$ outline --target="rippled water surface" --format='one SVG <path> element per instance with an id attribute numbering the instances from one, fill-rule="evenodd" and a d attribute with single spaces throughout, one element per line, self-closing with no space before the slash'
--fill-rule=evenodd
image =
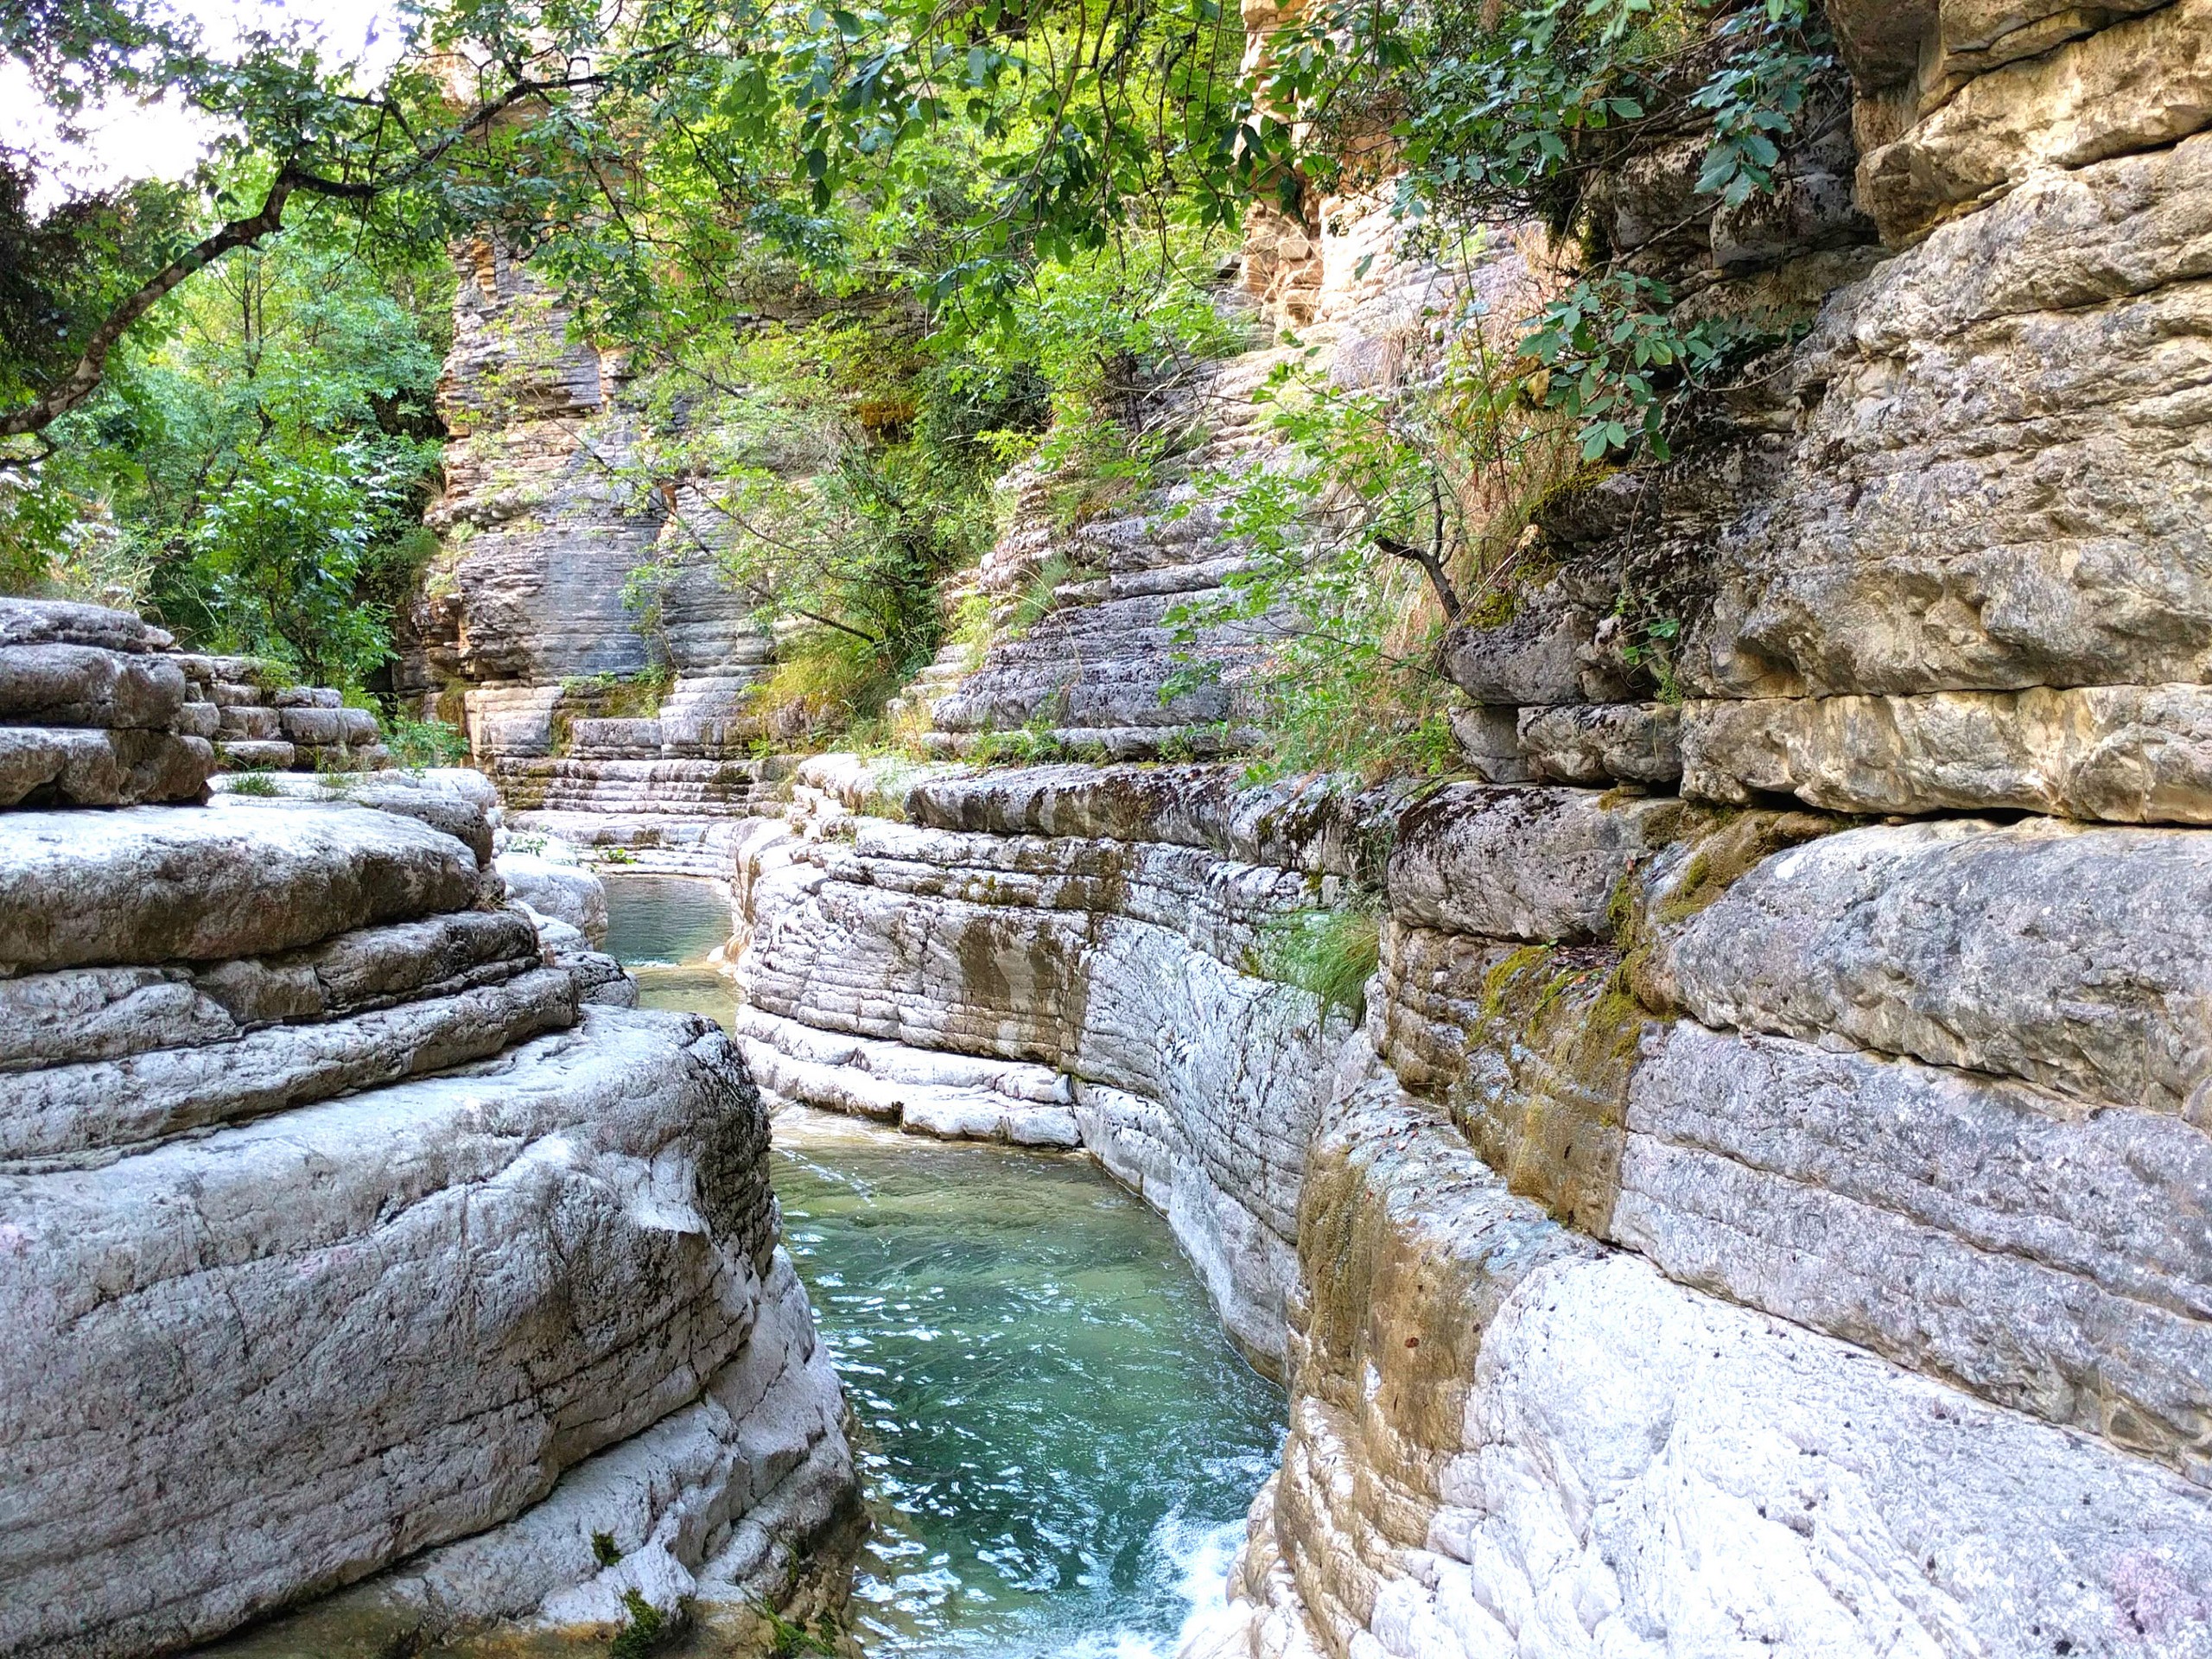
<path id="1" fill-rule="evenodd" d="M 1237 1358 L 1162 1221 L 1082 1158 L 922 1141 L 817 1113 L 779 1117 L 775 1177 L 791 1245 L 854 1404 L 875 1535 L 861 1564 L 855 1603 L 870 1655 L 939 1659 L 1028 1659 L 1171 1654 L 1186 1623 L 1216 1607 L 1247 1505 L 1274 1463 L 1282 1430 L 1282 1395 Z M 728 894 L 710 884 L 667 878 L 610 877 L 611 950 L 635 966 L 646 1004 L 728 1015 L 728 985 L 697 963 L 728 931 Z"/>

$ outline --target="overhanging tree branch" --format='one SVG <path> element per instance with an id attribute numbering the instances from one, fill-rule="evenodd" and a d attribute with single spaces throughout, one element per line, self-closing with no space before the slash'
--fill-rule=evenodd
<path id="1" fill-rule="evenodd" d="M 235 248 L 254 245 L 281 231 L 286 203 L 299 192 L 342 201 L 366 203 L 422 175 L 467 137 L 486 129 L 504 111 L 531 98 L 600 83 L 604 76 L 582 72 L 547 79 L 519 77 L 499 96 L 486 100 L 439 139 L 381 177 L 358 181 L 328 178 L 292 161 L 281 167 L 255 214 L 229 222 L 181 253 L 124 298 L 92 332 L 76 363 L 30 404 L 0 414 L 0 439 L 36 434 L 88 401 L 102 383 L 109 357 L 129 330 L 179 285 Z"/>

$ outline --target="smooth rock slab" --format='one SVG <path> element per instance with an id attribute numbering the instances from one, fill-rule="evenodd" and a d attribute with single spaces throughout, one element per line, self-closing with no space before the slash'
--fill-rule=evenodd
<path id="1" fill-rule="evenodd" d="M 1511 1197 L 1447 1127 L 1409 1107 L 1354 1100 L 1337 1108 L 1317 1147 L 1302 1251 L 1310 1292 L 1282 1475 L 1255 1507 L 1230 1628 L 1202 1652 L 1252 1659 L 1343 1652 L 1403 1659 L 1574 1659 L 1764 1652 L 1789 1659 L 1899 1659 L 1900 1656 L 2103 1654 L 2192 1659 L 2212 1654 L 2212 1497 L 2152 1464 L 1900 1370 L 1860 1350 L 1666 1281 L 1650 1263 L 1577 1240 Z"/>
<path id="2" fill-rule="evenodd" d="M 2040 1090 L 1919 1065 L 1822 1050 L 1789 1039 L 1714 1033 L 1683 1021 L 1651 1045 L 1630 1085 L 1627 1137 L 1608 1236 L 1649 1257 L 1670 1277 L 1859 1344 L 2004 1404 L 2093 1433 L 2212 1485 L 2212 1138 L 2169 1116 L 2115 1108 L 2089 1115 Z"/>
<path id="3" fill-rule="evenodd" d="M 500 982 L 327 1021 L 270 1027 L 230 1040 L 0 1076 L 0 1164 L 105 1160 L 117 1152 L 216 1124 L 236 1122 L 489 1057 L 514 1044 L 575 1023 L 578 987 L 564 970 L 538 967 Z"/>
<path id="4" fill-rule="evenodd" d="M 1686 922 L 1656 953 L 1643 983 L 1649 999 L 1685 1008 L 1703 1024 L 1836 1043 L 2036 1083 L 2078 1101 L 2183 1115 L 2201 1128 L 2212 1125 L 2212 939 L 2200 922 L 2212 907 L 2212 837 L 2188 830 L 2082 829 L 2033 819 L 2006 829 L 1969 820 L 1847 830 L 1770 857 Z"/>
<path id="5" fill-rule="evenodd" d="M 107 731 L 91 728 L 0 726 L 0 809 L 30 803 L 36 806 L 120 806 L 197 800 L 215 764 L 215 750 L 202 738 L 147 730 Z"/>
<path id="6" fill-rule="evenodd" d="M 741 1354 L 715 1374 L 699 1401 L 567 1470 L 546 1497 L 500 1526 L 420 1554 L 385 1573 L 211 1649 L 223 1659 L 297 1659 L 302 1653 L 349 1659 L 423 1645 L 503 1620 L 588 1639 L 629 1622 L 622 1594 L 632 1590 L 666 1613 L 685 1600 L 709 1620 L 781 1598 L 793 1560 L 840 1519 L 857 1496 L 850 1450 L 842 1432 L 842 1391 L 790 1259 L 779 1249 L 764 1288 L 759 1316 Z M 620 1556 L 611 1567 L 598 1559 L 594 1535 L 606 1535 Z"/>
<path id="7" fill-rule="evenodd" d="M 765 1092 L 785 1100 L 892 1123 L 935 1138 L 995 1140 L 1020 1146 L 1071 1148 L 1081 1144 L 1067 1077 L 1044 1066 L 963 1056 L 827 1033 L 747 1005 L 736 1009 L 732 1027 L 753 1078 Z"/>
<path id="8" fill-rule="evenodd" d="M 490 866 L 493 855 L 493 827 L 500 822 L 500 803 L 496 789 L 484 775 L 463 767 L 404 771 L 331 772 L 311 776 L 278 773 L 257 776 L 251 785 L 255 794 L 327 804 L 367 806 L 414 818 L 460 839 L 475 853 L 480 868 Z M 217 793 L 239 794 L 238 778 L 223 775 L 212 781 Z"/>
<path id="9" fill-rule="evenodd" d="M 333 1102 L 80 1173 L 0 1178 L 0 1447 L 7 1447 L 0 1530 L 0 1652 L 116 1656 L 207 1639 L 258 1613 L 356 1580 L 423 1548 L 500 1522 L 544 1496 L 563 1468 L 684 1406 L 745 1344 L 775 1238 L 764 1116 L 728 1040 L 697 1018 L 592 1010 L 580 1027 L 467 1071 Z"/>
<path id="10" fill-rule="evenodd" d="M 172 724 L 185 698 L 185 677 L 174 660 L 157 656 L 118 652 L 86 645 L 53 645 L 0 646 L 0 719 L 40 725 L 166 729 Z"/>
<path id="11" fill-rule="evenodd" d="M 126 652 L 166 652 L 175 644 L 172 635 L 129 613 L 79 602 L 0 597 L 0 648 L 61 644 Z"/>
<path id="12" fill-rule="evenodd" d="M 200 968 L 137 966 L 69 969 L 0 979 L 0 1071 L 118 1058 L 153 1050 L 226 1041 L 256 1026 L 332 1018 L 423 996 L 451 995 L 512 977 L 539 964 L 539 940 L 527 917 L 517 911 L 470 911 L 348 933 L 299 951 Z"/>
<path id="13" fill-rule="evenodd" d="M 416 822 L 360 807 L 229 799 L 204 809 L 134 808 L 111 813 L 25 811 L 0 816 L 0 963 L 22 969 L 101 964 L 222 960 L 291 950 L 352 929 L 469 908 L 476 899 L 479 867 L 461 842 Z"/>
<path id="14" fill-rule="evenodd" d="M 1737 804 L 1758 792 L 1788 793 L 1828 810 L 1878 815 L 2005 809 L 2126 823 L 2212 823 L 2212 688 L 2193 683 L 1872 696 L 1698 702 L 1684 710 L 1682 791 L 1688 796 Z"/>

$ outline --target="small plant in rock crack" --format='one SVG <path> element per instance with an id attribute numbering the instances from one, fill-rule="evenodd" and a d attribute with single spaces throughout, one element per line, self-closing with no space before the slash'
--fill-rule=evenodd
<path id="1" fill-rule="evenodd" d="M 644 1659 L 676 1632 L 668 1618 L 634 1588 L 623 1591 L 621 1600 L 630 1619 L 614 1636 L 609 1647 L 609 1659 Z"/>
<path id="2" fill-rule="evenodd" d="M 1304 988 L 1357 1021 L 1364 1013 L 1364 986 L 1379 965 L 1380 918 L 1372 910 L 1314 908 L 1288 912 L 1263 922 L 1254 962 L 1260 976 Z"/>
<path id="3" fill-rule="evenodd" d="M 784 1618 L 776 1610 L 763 1603 L 755 1605 L 771 1631 L 772 1645 L 769 1651 L 773 1659 L 794 1659 L 802 1655 L 835 1656 L 839 1653 L 835 1626 L 826 1615 L 818 1622 L 816 1630 L 810 1632 L 804 1624 Z"/>
<path id="4" fill-rule="evenodd" d="M 622 1553 L 609 1532 L 601 1531 L 592 1534 L 591 1542 L 595 1560 L 601 1567 L 615 1566 L 622 1558 Z"/>
<path id="5" fill-rule="evenodd" d="M 276 797 L 280 791 L 269 772 L 264 769 L 251 769 L 235 774 L 228 787 L 228 793 L 254 797 Z"/>

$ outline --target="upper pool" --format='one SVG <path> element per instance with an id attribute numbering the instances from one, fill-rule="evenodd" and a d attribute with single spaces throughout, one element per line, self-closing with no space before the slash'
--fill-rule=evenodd
<path id="1" fill-rule="evenodd" d="M 777 1121 L 776 1179 L 788 1240 L 852 1402 L 874 1534 L 861 1560 L 854 1599 L 861 1640 L 877 1659 L 1052 1659 L 1173 1654 L 1188 1623 L 1216 1608 L 1247 1506 L 1274 1463 L 1283 1429 L 1283 1395 L 1237 1357 L 1162 1220 L 1083 1157 L 925 1141 L 817 1113 L 789 1112 Z M 610 948 L 638 972 L 647 1006 L 695 1008 L 726 1019 L 732 992 L 702 962 L 730 928 L 727 892 L 702 880 L 620 875 L 609 877 Z"/>

